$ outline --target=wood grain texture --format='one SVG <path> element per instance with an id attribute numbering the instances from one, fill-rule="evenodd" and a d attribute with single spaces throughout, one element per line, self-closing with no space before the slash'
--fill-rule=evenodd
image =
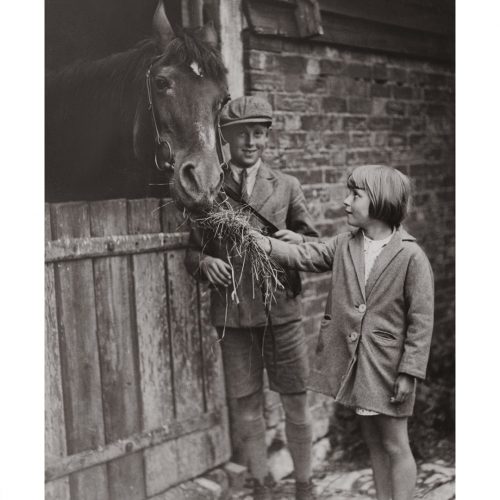
<path id="1" fill-rule="evenodd" d="M 448 7 L 445 2 L 420 3 L 402 0 L 371 0 L 367 2 L 363 0 L 319 0 L 321 10 L 327 12 L 401 27 L 440 34 L 452 34 L 454 30 L 454 12 L 451 3 Z"/>
<path id="2" fill-rule="evenodd" d="M 189 226 L 187 216 L 182 211 L 177 208 L 171 199 L 161 199 L 161 228 L 164 233 L 170 233 L 189 232 Z"/>
<path id="3" fill-rule="evenodd" d="M 56 265 L 56 281 L 58 312 L 58 321 L 60 328 L 61 361 L 67 441 L 67 450 L 69 454 L 103 445 L 105 441 L 101 389 L 101 381 L 97 342 L 95 302 L 92 263 L 87 260 L 77 262 L 69 262 Z M 72 237 L 90 237 L 90 227 L 87 203 L 54 204 L 51 211 L 53 238 Z M 107 474 L 103 465 L 71 475 L 70 486 L 72 499 L 108 499 Z"/>
<path id="4" fill-rule="evenodd" d="M 147 497 L 150 497 L 159 493 L 179 482 L 181 477 L 178 459 L 178 440 L 172 440 L 150 448 L 146 449 L 144 453 L 145 460 Z"/>
<path id="5" fill-rule="evenodd" d="M 66 456 L 66 437 L 64 417 L 64 406 L 63 399 L 57 321 L 54 269 L 52 265 L 46 265 L 45 270 L 45 449 L 46 459 Z M 69 478 L 63 478 L 51 484 L 46 484 L 46 499 L 69 499 Z"/>
<path id="6" fill-rule="evenodd" d="M 433 33 L 425 33 L 396 26 L 385 25 L 365 20 L 323 13 L 322 19 L 325 35 L 321 38 L 326 42 L 382 51 L 423 57 L 433 59 L 452 60 L 454 56 L 453 38 Z"/>
<path id="7" fill-rule="evenodd" d="M 130 293 L 131 281 L 127 257 L 112 257 L 94 260 L 94 274 L 97 320 L 97 333 L 101 371 L 103 404 L 106 442 L 110 443 L 138 432 L 141 428 L 141 420 L 139 390 L 139 374 L 136 351 L 134 318 L 131 313 L 132 298 Z M 116 500 L 142 500 L 145 496 L 143 461 L 142 453 L 136 453 L 114 460 L 108 464 L 108 477 L 110 498 Z M 112 200 L 100 202 L 95 202 L 90 205 L 91 236 L 121 235 L 127 233 L 127 206 L 125 200 Z"/>
<path id="8" fill-rule="evenodd" d="M 208 430 L 204 431 L 195 432 L 178 440 L 178 455 L 179 481 L 186 480 L 201 474 L 205 471 L 215 467 L 230 459 L 231 451 L 229 442 L 227 421 L 222 420 L 219 424 L 214 426 Z"/>
<path id="9" fill-rule="evenodd" d="M 96 237 L 91 239 L 85 238 L 75 238 L 50 241 L 46 244 L 45 257 L 45 262 L 56 262 L 72 260 L 77 260 L 100 257 L 107 257 L 155 252 L 164 250 L 184 248 L 188 240 L 188 233 L 176 233 L 168 234 L 159 233 L 155 234 L 127 235 L 116 235 L 104 237 Z"/>
<path id="10" fill-rule="evenodd" d="M 206 285 L 198 283 L 198 295 L 202 349 L 204 390 L 206 409 L 208 411 L 218 410 L 226 406 L 226 402 L 224 378 L 224 374 L 222 362 L 222 355 L 218 341 L 217 333 L 211 322 L 210 313 L 210 291 Z"/>
<path id="11" fill-rule="evenodd" d="M 298 30 L 301 37 L 309 37 L 323 34 L 323 29 L 321 23 L 321 15 L 318 0 L 296 0 L 296 8 L 295 13 Z"/>
<path id="12" fill-rule="evenodd" d="M 50 482 L 45 484 L 45 500 L 70 500 L 69 478 L 62 478 Z"/>
<path id="13" fill-rule="evenodd" d="M 135 296 L 135 308 L 139 354 L 139 365 L 141 385 L 141 394 L 143 413 L 142 429 L 146 431 L 165 425 L 173 420 L 175 413 L 172 380 L 172 369 L 169 324 L 169 313 L 167 298 L 164 255 L 160 253 L 134 255 L 132 259 Z M 176 468 L 168 465 L 176 463 L 177 458 L 175 442 L 161 447 L 161 451 L 145 450 L 144 455 L 146 490 L 148 496 L 164 485 L 176 480 L 177 475 Z M 161 232 L 159 204 L 158 200 L 133 200 L 128 203 L 129 223 L 129 234 L 147 233 Z M 157 475 L 151 471 L 163 470 L 162 474 Z"/>
<path id="14" fill-rule="evenodd" d="M 373 50 L 450 61 L 454 59 L 454 45 L 453 22 L 449 19 L 450 10 L 437 11 L 427 6 L 411 6 L 408 2 L 405 7 L 399 6 L 393 10 L 391 15 L 382 20 L 380 13 L 375 15 L 376 8 L 372 6 L 366 7 L 367 2 L 339 2 L 338 7 L 334 1 L 328 6 L 326 2 L 322 3 L 321 19 L 324 35 L 314 37 L 314 41 L 320 43 L 336 44 Z M 271 4 L 260 0 L 249 0 L 246 4 L 247 17 L 251 28 L 256 34 L 300 38 L 300 29 L 295 14 L 294 5 L 288 1 L 277 1 Z M 443 24 L 448 27 L 438 29 Z M 397 2 L 390 2 L 393 7 Z M 414 8 L 419 14 L 415 15 Z"/>
<path id="15" fill-rule="evenodd" d="M 93 450 L 88 450 L 57 459 L 49 460 L 46 464 L 46 478 L 50 481 L 60 478 L 77 471 L 115 460 L 126 455 L 174 441 L 180 437 L 202 430 L 208 430 L 224 420 L 224 411 L 217 412 L 205 413 L 192 418 L 179 421 L 174 421 L 159 428 L 131 435 L 124 439 L 105 445 Z"/>
<path id="16" fill-rule="evenodd" d="M 167 253 L 168 284 L 172 349 L 173 357 L 173 367 L 176 408 L 176 419 L 183 419 L 204 412 L 203 389 L 203 375 L 202 365 L 203 361 L 200 338 L 198 305 L 196 283 L 194 279 L 189 275 L 184 265 L 185 251 L 171 251 Z"/>

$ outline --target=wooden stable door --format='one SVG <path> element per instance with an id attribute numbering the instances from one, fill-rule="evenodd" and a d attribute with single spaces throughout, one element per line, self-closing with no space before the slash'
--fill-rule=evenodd
<path id="1" fill-rule="evenodd" d="M 51 204 L 46 207 L 46 262 L 45 266 L 46 302 L 46 402 L 46 499 L 97 500 L 161 499 L 161 493 L 174 485 L 199 475 L 229 459 L 230 451 L 226 403 L 219 346 L 207 313 L 208 291 L 188 275 L 183 264 L 188 234 L 176 231 L 183 219 L 169 200 L 143 199 Z"/>

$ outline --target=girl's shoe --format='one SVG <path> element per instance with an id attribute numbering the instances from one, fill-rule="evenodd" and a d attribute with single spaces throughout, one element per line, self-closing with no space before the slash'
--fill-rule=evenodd
<path id="1" fill-rule="evenodd" d="M 295 500 L 314 500 L 315 496 L 314 495 L 314 489 L 313 484 L 311 480 L 304 482 L 300 482 L 296 481 L 295 486 Z"/>

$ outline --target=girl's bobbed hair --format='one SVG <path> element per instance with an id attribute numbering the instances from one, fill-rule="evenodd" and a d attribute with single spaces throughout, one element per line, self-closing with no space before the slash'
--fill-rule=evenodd
<path id="1" fill-rule="evenodd" d="M 405 175 L 394 168 L 382 165 L 366 165 L 355 168 L 348 178 L 347 185 L 349 189 L 361 189 L 365 190 L 370 200 L 369 215 L 374 219 L 383 221 L 392 227 L 398 227 L 406 216 L 408 211 L 411 192 L 411 186 L 410 179 Z"/>

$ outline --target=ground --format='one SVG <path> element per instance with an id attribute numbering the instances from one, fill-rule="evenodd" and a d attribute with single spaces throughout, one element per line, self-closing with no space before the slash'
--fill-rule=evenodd
<path id="1" fill-rule="evenodd" d="M 375 494 L 372 476 L 363 446 L 357 445 L 345 451 L 334 451 L 322 462 L 315 466 L 314 479 L 317 500 L 371 500 L 375 498 Z M 416 499 L 431 500 L 455 500 L 455 485 L 454 440 L 450 437 L 437 440 L 432 436 L 426 435 L 424 441 L 415 446 L 418 466 L 418 478 Z M 286 478 L 279 481 L 274 494 L 274 500 L 293 500 L 293 478 Z M 233 500 L 251 500 L 250 489 L 233 496 Z"/>

